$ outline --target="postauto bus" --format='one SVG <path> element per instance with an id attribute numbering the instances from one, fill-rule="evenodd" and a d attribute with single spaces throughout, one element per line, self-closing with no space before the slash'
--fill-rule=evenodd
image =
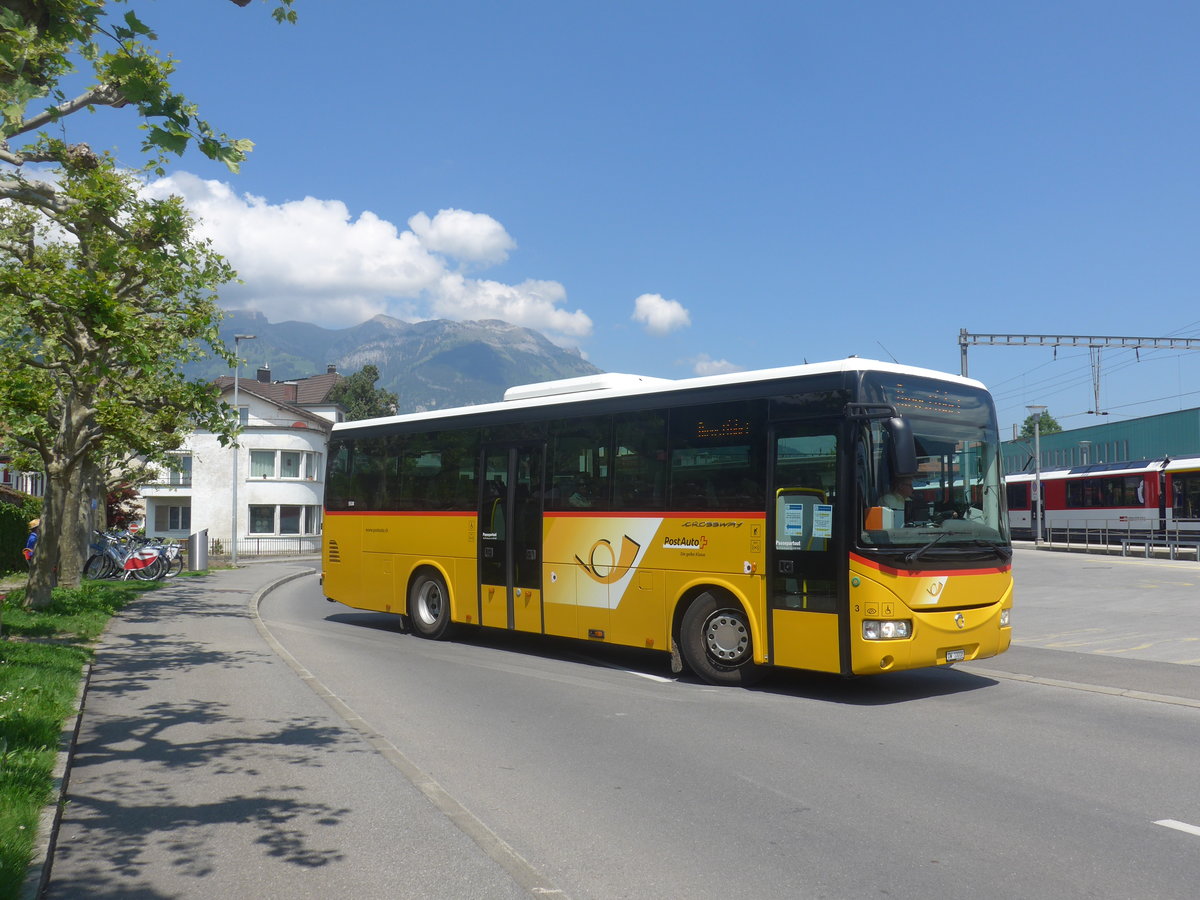
<path id="1" fill-rule="evenodd" d="M 658 650 L 711 684 L 746 684 L 773 666 L 854 675 L 945 665 L 1000 654 L 1010 645 L 1011 554 L 994 405 L 976 380 L 854 357 L 834 362 L 682 380 L 607 375 L 510 388 L 502 402 L 337 424 L 333 431 L 327 471 L 323 585 L 329 599 L 354 608 L 398 613 L 417 636 L 443 640 L 463 626 L 503 629 Z M 897 500 L 907 480 L 919 487 Z"/>

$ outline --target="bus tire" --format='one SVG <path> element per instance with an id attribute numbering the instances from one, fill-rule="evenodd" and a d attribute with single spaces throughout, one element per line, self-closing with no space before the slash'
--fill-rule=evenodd
<path id="1" fill-rule="evenodd" d="M 693 673 L 710 684 L 744 686 L 756 683 L 765 675 L 765 669 L 753 664 L 753 647 L 748 619 L 738 603 L 725 595 L 706 591 L 695 598 L 684 614 L 680 626 L 680 651 L 684 660 Z"/>
<path id="2" fill-rule="evenodd" d="M 442 640 L 448 637 L 451 625 L 449 597 L 444 580 L 436 573 L 427 571 L 418 575 L 412 583 L 409 592 L 407 617 L 414 632 L 422 637 L 433 640 Z"/>

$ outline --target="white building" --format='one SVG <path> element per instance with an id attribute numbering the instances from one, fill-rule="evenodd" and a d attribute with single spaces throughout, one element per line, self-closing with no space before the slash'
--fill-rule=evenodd
<path id="1" fill-rule="evenodd" d="M 181 450 L 179 471 L 164 471 L 161 482 L 140 488 L 145 504 L 146 530 L 149 535 L 180 539 L 207 530 L 212 554 L 227 555 L 231 537 L 236 534 L 238 555 L 318 551 L 321 534 L 325 455 L 332 424 L 343 419 L 344 410 L 326 398 L 340 377 L 332 365 L 326 374 L 287 382 L 271 382 L 269 368 L 260 368 L 256 379 L 239 378 L 237 402 L 242 429 L 237 449 L 222 446 L 215 435 L 201 430 L 191 435 Z M 215 379 L 225 401 L 233 406 L 233 376 Z M 236 455 L 236 501 L 233 487 Z"/>
<path id="2" fill-rule="evenodd" d="M 13 468 L 11 457 L 4 455 L 0 455 L 0 485 L 22 493 L 34 496 L 44 496 L 45 477 L 42 473 L 30 473 Z"/>

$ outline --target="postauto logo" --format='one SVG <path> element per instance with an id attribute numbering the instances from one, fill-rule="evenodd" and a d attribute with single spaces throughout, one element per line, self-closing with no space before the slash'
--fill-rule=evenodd
<path id="1" fill-rule="evenodd" d="M 676 549 L 693 550 L 704 549 L 707 545 L 707 537 L 702 535 L 698 537 L 677 537 L 665 536 L 662 545 L 663 549 Z"/>

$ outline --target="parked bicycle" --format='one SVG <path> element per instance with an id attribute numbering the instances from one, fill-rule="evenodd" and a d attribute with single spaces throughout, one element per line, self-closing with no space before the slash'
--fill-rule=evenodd
<path id="1" fill-rule="evenodd" d="M 116 578 L 125 579 L 132 577 L 142 580 L 157 580 L 167 577 L 173 577 L 183 570 L 183 562 L 177 544 L 137 537 L 126 533 L 94 532 L 98 539 L 90 545 L 92 552 L 84 567 L 84 577 L 91 579 Z"/>

